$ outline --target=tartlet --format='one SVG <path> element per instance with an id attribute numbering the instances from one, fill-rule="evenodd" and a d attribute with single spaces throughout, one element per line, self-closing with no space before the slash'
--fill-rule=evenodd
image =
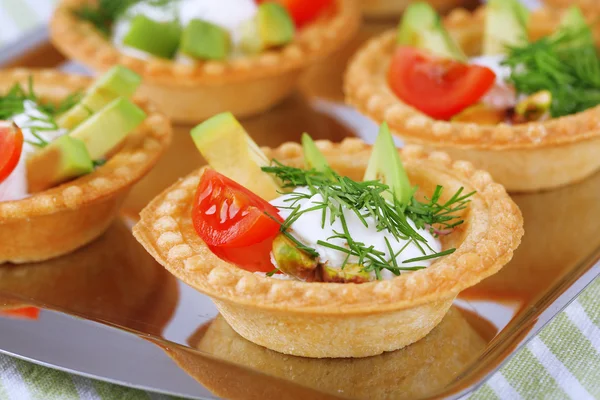
<path id="1" fill-rule="evenodd" d="M 194 195 L 204 168 L 192 173 L 155 198 L 141 213 L 141 220 L 134 228 L 134 235 L 157 260 L 178 278 L 212 298 L 223 316 L 236 332 L 252 342 L 282 353 L 310 357 L 366 357 L 401 348 L 424 337 L 441 321 L 459 292 L 496 272 L 509 261 L 522 236 L 522 216 L 501 185 L 494 183 L 488 173 L 476 170 L 467 162 L 454 162 L 445 154 L 439 152 L 427 153 L 419 146 L 411 146 L 402 150 L 403 159 L 412 183 L 420 186 L 420 194 L 431 194 L 437 184 L 442 185 L 451 193 L 462 187 L 467 191 L 476 190 L 460 228 L 441 239 L 443 248 L 457 247 L 455 252 L 434 262 L 430 267 L 385 281 L 378 281 L 360 284 L 312 283 L 261 277 L 223 261 L 211 252 L 194 231 L 191 216 Z M 363 174 L 372 148 L 358 139 L 346 139 L 340 145 L 322 140 L 316 143 L 334 170 L 353 179 Z M 301 167 L 303 163 L 301 145 L 288 142 L 277 149 L 264 149 L 266 156 L 291 166 Z"/>
<path id="2" fill-rule="evenodd" d="M 447 152 L 451 157 L 471 161 L 476 167 L 489 171 L 496 180 L 512 192 L 527 192 L 554 188 L 582 180 L 600 169 L 600 158 L 596 157 L 600 149 L 600 105 L 576 114 L 544 121 L 515 125 L 503 124 L 491 125 L 451 122 L 433 119 L 401 101 L 391 90 L 386 80 L 387 72 L 396 42 L 396 31 L 389 31 L 369 41 L 355 56 L 348 68 L 345 78 L 345 89 L 346 101 L 377 122 L 387 121 L 392 131 L 409 143 L 420 144 L 428 148 Z M 448 31 L 469 57 L 480 53 L 482 43 L 485 8 L 481 7 L 472 13 L 462 9 L 455 10 L 443 21 Z M 530 39 L 536 39 L 549 34 L 558 26 L 562 12 L 558 10 L 541 9 L 531 14 L 529 25 Z M 595 40 L 600 39 L 600 30 L 594 30 Z"/>
<path id="3" fill-rule="evenodd" d="M 0 264 L 7 262 L 18 263 L 42 261 L 68 253 L 94 240 L 106 230 L 117 215 L 121 204 L 132 185 L 144 176 L 154 165 L 170 143 L 171 137 L 171 127 L 168 119 L 141 97 L 136 102 L 148 115 L 141 126 L 129 134 L 125 142 L 107 162 L 89 174 L 21 200 L 0 202 Z M 81 76 L 64 74 L 53 70 L 37 70 L 15 69 L 0 71 L 0 91 L 4 92 L 16 82 L 27 84 L 29 78 L 33 77 L 38 95 L 43 99 L 51 101 L 60 99 L 76 91 L 84 89 L 91 83 L 91 79 Z"/>
<path id="4" fill-rule="evenodd" d="M 98 72 L 104 71 L 116 64 L 121 64 L 140 74 L 144 81 L 139 93 L 155 100 L 159 109 L 178 122 L 199 122 L 219 112 L 230 111 L 239 117 L 253 115 L 269 109 L 293 92 L 304 69 L 339 48 L 357 32 L 360 22 L 360 8 L 355 0 L 336 0 L 334 9 L 329 10 L 320 18 L 299 30 L 293 42 L 279 49 L 262 52 L 255 56 L 229 60 L 200 62 L 190 65 L 168 60 L 155 59 L 143 60 L 122 54 L 99 32 L 90 24 L 81 20 L 73 14 L 72 10 L 85 4 L 88 0 L 61 0 L 58 5 L 50 25 L 50 31 L 53 44 L 65 54 Z"/>

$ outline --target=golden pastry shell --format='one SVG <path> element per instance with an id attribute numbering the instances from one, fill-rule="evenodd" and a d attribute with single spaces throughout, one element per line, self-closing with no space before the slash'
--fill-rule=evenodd
<path id="1" fill-rule="evenodd" d="M 438 152 L 426 153 L 420 146 L 409 146 L 401 151 L 410 176 L 419 176 L 429 187 L 433 191 L 431 180 L 444 185 L 449 194 L 461 186 L 476 191 L 461 229 L 456 232 L 461 242 L 454 253 L 436 261 L 429 268 L 400 276 L 392 280 L 355 284 L 313 283 L 261 277 L 220 260 L 207 248 L 194 231 L 190 217 L 193 199 L 203 168 L 179 181 L 152 201 L 141 213 L 141 220 L 134 228 L 134 235 L 156 259 L 177 277 L 198 290 L 212 297 L 220 311 L 236 331 L 249 340 L 280 352 L 311 357 L 362 357 L 400 348 L 425 336 L 441 319 L 459 292 L 496 272 L 511 259 L 523 233 L 521 213 L 502 186 L 494 182 L 487 172 L 475 170 L 469 162 L 453 162 L 446 154 Z M 356 177 L 366 166 L 371 147 L 356 139 L 346 139 L 340 145 L 325 141 L 316 142 L 334 169 L 341 173 Z M 306 323 L 320 326 L 319 331 L 330 329 L 329 334 L 347 329 L 354 329 L 362 323 L 378 327 L 372 333 L 366 327 L 362 333 L 366 336 L 396 330 L 399 334 L 386 342 L 351 336 L 356 343 L 348 342 L 319 346 L 315 337 L 301 339 L 300 330 L 310 336 Z M 291 165 L 302 166 L 302 146 L 288 142 L 275 150 L 265 149 L 267 156 Z M 286 330 L 297 337 L 290 342 L 285 341 Z M 408 331 L 403 331 L 401 321 L 407 321 Z M 281 324 L 272 323 L 274 319 Z"/>
<path id="2" fill-rule="evenodd" d="M 395 46 L 396 31 L 389 31 L 371 40 L 355 55 L 346 72 L 344 88 L 347 102 L 376 121 L 387 121 L 394 132 L 410 143 L 416 143 L 449 152 L 453 157 L 470 160 L 479 168 L 485 168 L 510 191 L 528 191 L 551 188 L 583 179 L 600 167 L 600 160 L 591 149 L 600 149 L 600 105 L 576 114 L 544 121 L 511 126 L 507 124 L 489 125 L 451 122 L 433 119 L 401 101 L 391 90 L 387 82 L 387 71 Z M 485 9 L 481 7 L 472 13 L 462 9 L 454 10 L 444 21 L 450 33 L 470 56 L 480 51 Z M 541 9 L 531 14 L 530 37 L 537 38 L 551 33 L 560 19 L 561 11 L 548 9 Z M 555 170 L 557 165 L 563 167 L 562 171 Z M 600 30 L 594 33 L 600 37 Z"/>
<path id="3" fill-rule="evenodd" d="M 269 50 L 256 55 L 219 61 L 198 61 L 194 63 L 185 63 L 156 58 L 143 60 L 123 54 L 92 25 L 75 16 L 71 10 L 81 7 L 88 0 L 60 0 L 50 25 L 51 38 L 55 46 L 69 57 L 81 62 L 97 71 L 104 71 L 116 64 L 121 64 L 139 73 L 145 80 L 139 92 L 155 100 L 160 109 L 176 121 L 185 122 L 198 122 L 222 111 L 232 111 L 238 118 L 264 111 L 283 99 L 295 89 L 302 70 L 339 48 L 355 34 L 360 24 L 360 8 L 356 0 L 335 0 L 335 12 L 330 12 L 304 27 L 298 32 L 293 42 L 279 49 Z"/>
<path id="4" fill-rule="evenodd" d="M 122 147 L 105 164 L 89 174 L 18 201 L 0 202 L 0 263 L 9 261 L 19 263 L 44 260 L 64 254 L 84 245 L 103 233 L 117 214 L 119 207 L 129 188 L 151 169 L 170 143 L 172 131 L 168 119 L 156 111 L 153 105 L 141 98 L 135 98 L 136 103 L 147 113 L 147 117 L 140 127 L 130 134 Z M 92 81 L 89 77 L 65 74 L 54 70 L 13 69 L 0 71 L 0 92 L 4 92 L 17 81 L 26 86 L 29 76 L 33 78 L 35 93 L 43 99 L 54 100 L 62 98 L 76 91 L 85 89 Z"/>
<path id="5" fill-rule="evenodd" d="M 585 13 L 592 12 L 600 13 L 600 3 L 596 0 L 543 0 L 543 2 L 549 6 L 561 8 L 566 8 L 572 6 L 577 6 L 581 8 Z"/>
<path id="6" fill-rule="evenodd" d="M 410 0 L 361 0 L 364 15 L 368 17 L 381 18 L 399 17 L 401 14 L 412 1 Z M 441 12 L 447 11 L 455 7 L 463 6 L 468 0 L 427 0 L 427 2 L 433 6 L 437 10 Z"/>

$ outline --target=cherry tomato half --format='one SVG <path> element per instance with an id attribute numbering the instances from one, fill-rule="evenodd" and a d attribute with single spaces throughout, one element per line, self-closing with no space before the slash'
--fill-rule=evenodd
<path id="1" fill-rule="evenodd" d="M 4 121 L 0 121 L 0 183 L 2 182 L 10 175 L 17 165 L 21 156 L 23 141 L 23 136 L 21 130 L 16 125 L 11 122 Z"/>
<path id="2" fill-rule="evenodd" d="M 296 26 L 299 27 L 316 19 L 320 13 L 333 3 L 333 0 L 257 0 L 258 4 L 270 1 L 274 1 L 280 4 L 286 8 L 294 21 Z"/>
<path id="3" fill-rule="evenodd" d="M 397 48 L 392 60 L 388 73 L 388 81 L 392 90 L 400 99 L 424 113 L 436 119 L 449 119 L 467 107 L 477 102 L 495 84 L 495 74 L 491 69 L 482 66 L 465 64 L 451 59 L 440 58 L 413 47 L 402 46 Z"/>
<path id="4" fill-rule="evenodd" d="M 199 236 L 211 249 L 216 255 L 245 269 L 253 271 L 270 271 L 274 268 L 269 260 L 273 238 L 279 233 L 281 219 L 277 208 L 234 181 L 211 169 L 207 169 L 204 173 L 198 187 L 192 212 L 192 216 L 194 227 Z"/>
<path id="5" fill-rule="evenodd" d="M 271 272 L 276 268 L 272 263 L 270 253 L 271 255 L 274 237 L 270 237 L 260 242 L 252 245 L 241 247 L 229 247 L 209 246 L 210 250 L 221 259 L 237 266 L 251 272 Z"/>

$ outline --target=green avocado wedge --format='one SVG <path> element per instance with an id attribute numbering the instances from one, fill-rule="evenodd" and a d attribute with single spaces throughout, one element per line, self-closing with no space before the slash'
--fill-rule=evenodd
<path id="1" fill-rule="evenodd" d="M 145 120 L 146 116 L 145 112 L 130 101 L 123 98 L 118 98 L 90 117 L 69 134 L 73 138 L 81 140 L 85 145 L 89 153 L 92 160 L 98 160 L 103 158 L 121 143 L 125 139 L 127 135 L 137 127 Z"/>
<path id="2" fill-rule="evenodd" d="M 398 150 L 395 145 L 387 123 L 384 122 L 381 126 L 378 136 L 372 149 L 372 151 L 363 180 L 366 181 L 379 180 L 390 187 L 391 191 L 396 199 L 403 205 L 409 205 L 414 192 L 401 160 Z"/>
<path id="3" fill-rule="evenodd" d="M 243 23 L 241 27 L 242 35 L 240 43 L 240 48 L 245 52 L 251 54 L 258 53 L 269 48 L 285 45 L 293 40 L 295 33 L 295 25 L 290 15 L 284 7 L 274 2 L 267 2 L 259 5 L 256 16 L 252 19 Z"/>
<path id="4" fill-rule="evenodd" d="M 553 37 L 566 34 L 575 35 L 574 39 L 569 41 L 569 46 L 588 46 L 594 44 L 593 33 L 586 21 L 582 11 L 578 6 L 572 6 L 567 9 L 561 21 L 560 26 L 558 31 L 554 33 Z"/>
<path id="5" fill-rule="evenodd" d="M 92 159 L 89 154 L 85 145 L 82 141 L 67 135 L 58 138 L 42 149 L 27 159 L 27 173 L 28 187 L 30 192 L 34 193 L 45 190 L 67 181 L 92 172 L 94 168 Z"/>
<path id="6" fill-rule="evenodd" d="M 484 33 L 483 54 L 488 55 L 506 54 L 509 47 L 520 46 L 525 46 L 528 42 L 528 30 L 529 10 L 518 0 L 489 0 L 486 6 L 485 27 Z"/>
<path id="7" fill-rule="evenodd" d="M 441 57 L 453 59 L 460 61 L 467 61 L 467 57 L 449 34 L 443 25 L 439 14 L 434 10 L 432 6 L 424 2 L 415 2 L 408 6 L 404 12 L 402 19 L 398 27 L 397 40 L 397 45 L 411 46 L 427 50 Z"/>
<path id="8" fill-rule="evenodd" d="M 180 47 L 179 49 L 181 53 L 196 59 L 209 60 L 222 60 L 227 58 L 231 49 L 231 39 L 228 31 L 217 25 L 197 19 L 193 19 L 184 29 L 182 34 Z"/>
<path id="9" fill-rule="evenodd" d="M 130 47 L 140 50 L 161 58 L 172 59 L 175 55 L 179 46 L 182 30 L 178 21 L 173 21 L 163 22 L 155 21 L 143 15 L 138 15 L 132 18 L 130 29 L 123 39 L 123 44 Z"/>
<path id="10" fill-rule="evenodd" d="M 321 172 L 325 172 L 329 169 L 329 165 L 326 158 L 320 151 L 311 137 L 307 133 L 303 133 L 301 139 L 303 151 L 305 165 L 307 169 L 314 169 Z"/>
<path id="11" fill-rule="evenodd" d="M 57 125 L 62 128 L 67 129 L 72 129 L 111 102 L 119 97 L 129 98 L 133 95 L 141 83 L 141 77 L 136 73 L 120 65 L 116 65 L 96 80 L 77 104 L 57 119 Z"/>
<path id="12" fill-rule="evenodd" d="M 270 175 L 262 171 L 261 167 L 268 166 L 270 161 L 237 120 L 230 112 L 224 112 L 210 118 L 192 129 L 191 134 L 192 139 L 197 148 L 212 168 L 231 179 L 241 184 L 266 200 L 271 200 L 279 196 L 280 186 Z"/>

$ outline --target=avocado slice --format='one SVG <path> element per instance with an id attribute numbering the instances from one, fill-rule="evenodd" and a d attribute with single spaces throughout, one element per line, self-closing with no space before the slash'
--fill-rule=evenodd
<path id="1" fill-rule="evenodd" d="M 92 159 L 89 154 L 85 145 L 81 140 L 74 138 L 68 135 L 65 135 L 58 138 L 39 151 L 33 154 L 27 161 L 27 175 L 29 191 L 33 193 L 45 190 L 59 184 L 75 178 L 92 172 L 94 168 Z"/>
<path id="2" fill-rule="evenodd" d="M 130 28 L 123 40 L 123 44 L 143 51 L 158 57 L 163 58 L 170 59 L 174 57 L 179 46 L 182 30 L 178 21 L 157 22 L 141 14 L 132 18 Z"/>
<path id="3" fill-rule="evenodd" d="M 373 147 L 364 177 L 363 181 L 379 180 L 383 183 L 389 186 L 393 196 L 402 204 L 407 206 L 410 202 L 414 191 L 410 184 L 408 177 L 401 160 L 398 150 L 395 145 L 387 124 L 385 121 L 381 126 L 378 136 Z"/>
<path id="4" fill-rule="evenodd" d="M 398 27 L 397 44 L 402 45 L 422 48 L 442 57 L 454 59 L 461 61 L 467 61 L 467 57 L 445 29 L 441 21 L 439 14 L 434 10 L 432 6 L 424 2 L 415 2 L 408 6 L 404 12 L 402 19 Z"/>
<path id="5" fill-rule="evenodd" d="M 196 59 L 213 60 L 222 60 L 228 57 L 231 47 L 231 39 L 228 31 L 217 25 L 197 19 L 194 19 L 184 28 L 181 39 L 180 52 Z"/>
<path id="6" fill-rule="evenodd" d="M 278 234 L 273 241 L 272 252 L 274 258 L 277 264 L 279 270 L 300 280 L 311 282 L 318 280 L 317 260 L 311 257 L 306 253 L 299 249 L 296 244 L 283 234 Z"/>
<path id="7" fill-rule="evenodd" d="M 307 133 L 303 133 L 301 138 L 303 150 L 304 158 L 305 165 L 307 169 L 314 169 L 321 172 L 325 172 L 330 168 L 328 163 L 324 155 L 320 151 L 311 137 Z"/>
<path id="8" fill-rule="evenodd" d="M 85 96 L 72 108 L 58 118 L 57 123 L 59 127 L 67 129 L 73 129 L 83 121 L 115 99 L 119 97 L 124 97 L 128 98 L 132 96 L 141 83 L 141 77 L 136 73 L 120 65 L 116 65 L 95 81 L 95 82 L 86 92 Z"/>
<path id="9" fill-rule="evenodd" d="M 323 282 L 346 283 L 364 283 L 370 281 L 370 276 L 368 272 L 364 271 L 363 267 L 357 264 L 347 264 L 341 269 L 328 267 L 327 265 L 321 265 L 321 274 Z"/>
<path id="10" fill-rule="evenodd" d="M 281 187 L 270 175 L 262 171 L 261 167 L 270 165 L 270 161 L 231 113 L 225 112 L 214 116 L 192 129 L 191 134 L 192 139 L 200 152 L 213 169 L 243 185 L 266 200 L 272 200 L 280 195 Z"/>
<path id="11" fill-rule="evenodd" d="M 260 52 L 268 48 L 282 46 L 292 41 L 295 34 L 295 25 L 288 11 L 282 6 L 274 2 L 267 2 L 259 5 L 256 16 L 252 19 L 243 23 L 241 29 L 242 35 L 240 43 L 240 48 L 244 51 L 251 54 Z"/>
<path id="12" fill-rule="evenodd" d="M 569 45 L 574 46 L 594 44 L 593 34 L 580 8 L 576 6 L 571 6 L 566 11 L 561 21 L 559 29 L 553 36 L 556 37 L 567 32 L 571 32 L 576 35 L 578 35 L 576 40 L 569 41 Z"/>
<path id="13" fill-rule="evenodd" d="M 516 46 L 522 46 L 528 43 L 528 29 L 529 10 L 518 0 L 489 0 L 486 6 L 486 14 L 483 49 L 483 54 L 487 55 L 506 54 L 507 47 Z"/>
<path id="14" fill-rule="evenodd" d="M 98 112 L 86 120 L 71 132 L 69 135 L 84 142 L 93 161 L 100 159 L 109 153 L 124 140 L 127 135 L 144 121 L 146 117 L 144 111 L 128 100 L 123 98 L 118 98 L 110 103 Z"/>
<path id="15" fill-rule="evenodd" d="M 522 100 L 515 106 L 515 113 L 525 122 L 536 121 L 549 111 L 552 103 L 552 93 L 546 89 L 533 94 Z"/>

